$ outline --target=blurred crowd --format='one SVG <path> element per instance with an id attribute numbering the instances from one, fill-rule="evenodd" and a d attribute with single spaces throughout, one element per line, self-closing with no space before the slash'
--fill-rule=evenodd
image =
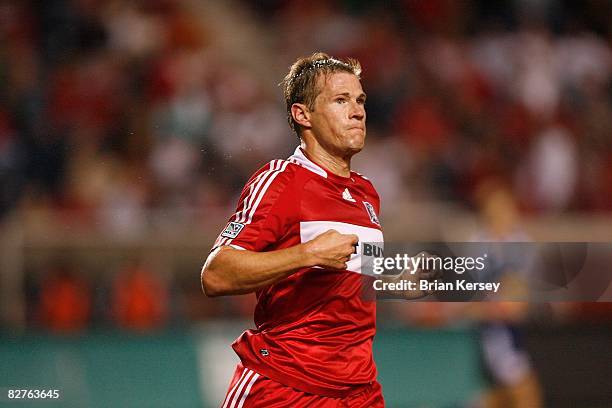
<path id="1" fill-rule="evenodd" d="M 18 212 L 27 222 L 72 224 L 101 229 L 123 236 L 138 236 L 162 214 L 165 225 L 178 222 L 198 228 L 211 208 L 229 214 L 241 188 L 252 172 L 271 159 L 290 155 L 298 141 L 288 128 L 280 89 L 275 86 L 295 58 L 320 50 L 339 57 L 358 57 L 363 67 L 363 85 L 367 94 L 368 142 L 354 168 L 373 178 L 386 205 L 401 205 L 399 198 L 422 202 L 449 202 L 475 210 L 477 191 L 484 181 L 496 178 L 506 184 L 521 213 L 542 214 L 565 212 L 604 212 L 612 210 L 612 3 L 595 1 L 509 0 L 505 2 L 436 0 L 396 0 L 391 2 L 298 0 L 238 1 L 224 3 L 175 0 L 49 0 L 45 2 L 0 0 L 0 220 Z M 65 319 L 84 322 L 91 318 L 91 292 L 80 287 L 69 267 L 52 267 L 58 269 L 35 284 L 36 311 L 31 314 L 63 326 Z M 172 291 L 139 268 L 126 265 L 126 281 L 110 284 L 104 299 L 125 305 L 116 310 L 147 310 L 158 322 L 172 315 Z M 152 325 L 134 311 L 113 314 L 121 324 Z M 61 304 L 68 301 L 89 306 L 67 319 Z M 221 41 L 226 33 L 244 37 L 242 42 Z M 238 313 L 250 314 L 249 301 L 245 305 L 231 306 Z M 240 10 L 240 23 L 249 23 L 249 33 L 231 14 Z M 131 304 L 127 288 L 141 294 Z M 211 23 L 210 7 L 215 8 L 216 25 Z M 148 297 L 159 299 L 160 304 L 148 305 Z M 241 43 L 241 50 L 227 46 Z"/>
<path id="2" fill-rule="evenodd" d="M 563 211 L 604 211 L 612 209 L 612 32 L 612 6 L 605 2 L 588 2 L 572 7 L 573 2 L 545 1 L 510 1 L 499 7 L 482 0 L 471 2 L 398 0 L 379 7 L 363 1 L 271 1 L 238 3 L 257 26 L 269 55 L 257 55 L 251 50 L 239 50 L 278 80 L 295 57 L 320 50 L 342 57 L 355 56 L 364 66 L 363 80 L 367 95 L 369 145 L 358 162 L 379 184 L 386 201 L 401 192 L 418 201 L 444 200 L 470 206 L 478 181 L 495 174 L 508 180 L 523 209 L 536 212 Z M 0 210 L 4 214 L 15 209 L 70 210 L 70 220 L 99 223 L 122 232 L 138 231 L 146 221 L 146 209 L 171 209 L 176 213 L 213 206 L 231 206 L 242 184 L 253 171 L 268 160 L 291 152 L 297 141 L 285 123 L 280 91 L 232 56 L 237 52 L 222 47 L 216 32 L 206 24 L 206 10 L 178 0 L 131 1 L 57 0 L 42 2 L 3 1 L 0 5 L 1 66 L 0 87 Z"/>
<path id="3" fill-rule="evenodd" d="M 3 70 L 0 85 L 0 156 L 2 188 L 0 207 L 3 214 L 15 209 L 23 210 L 24 214 L 38 214 L 37 221 L 64 216 L 64 222 L 99 225 L 118 234 L 139 234 L 148 222 L 146 209 L 169 209 L 178 216 L 189 214 L 191 209 L 227 205 L 246 175 L 270 156 L 287 151 L 282 116 L 276 114 L 274 101 L 253 78 L 226 59 L 227 55 L 213 45 L 215 41 L 199 18 L 180 2 L 163 0 L 140 2 L 118 1 L 93 1 L 3 2 L 0 6 L 2 44 L 1 57 Z M 256 127 L 262 132 L 251 132 Z"/>
<path id="4" fill-rule="evenodd" d="M 311 49 L 323 49 L 336 55 L 357 57 L 364 66 L 363 83 L 368 96 L 367 104 L 369 145 L 359 161 L 372 164 L 371 178 L 384 180 L 382 196 L 387 200 L 399 191 L 407 191 L 409 199 L 424 201 L 441 200 L 473 206 L 473 193 L 483 179 L 495 176 L 507 179 L 523 210 L 538 213 L 569 211 L 609 211 L 612 207 L 612 47 L 612 12 L 610 4 L 605 2 L 519 1 L 505 3 L 403 0 L 377 7 L 366 2 L 269 2 L 271 8 L 259 14 L 262 21 L 273 15 L 276 45 L 286 61 Z M 380 157 L 389 158 L 392 164 L 378 165 Z"/>

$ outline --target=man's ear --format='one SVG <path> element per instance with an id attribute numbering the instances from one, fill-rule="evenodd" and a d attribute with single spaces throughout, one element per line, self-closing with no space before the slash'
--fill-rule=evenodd
<path id="1" fill-rule="evenodd" d="M 293 118 L 296 123 L 305 128 L 311 128 L 312 126 L 310 120 L 310 111 L 306 105 L 299 103 L 294 103 L 291 107 L 291 113 Z"/>

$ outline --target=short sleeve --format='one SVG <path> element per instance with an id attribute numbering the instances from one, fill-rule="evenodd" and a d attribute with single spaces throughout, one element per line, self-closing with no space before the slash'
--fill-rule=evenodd
<path id="1" fill-rule="evenodd" d="M 286 199 L 290 193 L 294 172 L 289 168 L 290 163 L 284 160 L 274 160 L 255 173 L 243 189 L 235 212 L 229 219 L 227 224 L 214 243 L 213 250 L 221 246 L 231 246 L 235 248 L 256 251 L 261 251 L 282 237 L 291 216 L 291 200 Z"/>

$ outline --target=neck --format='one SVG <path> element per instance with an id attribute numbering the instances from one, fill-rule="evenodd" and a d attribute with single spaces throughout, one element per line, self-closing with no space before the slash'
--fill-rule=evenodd
<path id="1" fill-rule="evenodd" d="M 308 156 L 334 174 L 343 177 L 350 177 L 350 164 L 351 156 L 342 157 L 333 154 L 324 149 L 319 143 L 307 143 L 302 139 L 301 146 Z"/>

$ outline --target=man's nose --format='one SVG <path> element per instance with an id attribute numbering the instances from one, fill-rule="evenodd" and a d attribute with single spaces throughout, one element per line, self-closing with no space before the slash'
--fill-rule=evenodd
<path id="1" fill-rule="evenodd" d="M 360 120 L 364 118 L 365 116 L 365 109 L 363 105 L 355 102 L 354 101 L 351 105 L 350 118 L 355 118 Z"/>

